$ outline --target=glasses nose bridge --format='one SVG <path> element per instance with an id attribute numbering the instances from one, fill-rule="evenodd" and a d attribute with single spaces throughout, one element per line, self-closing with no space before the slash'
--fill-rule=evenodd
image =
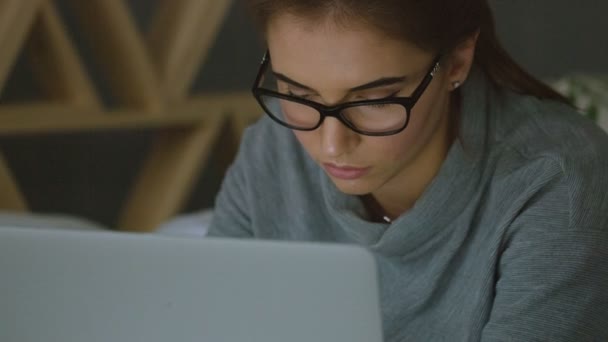
<path id="1" fill-rule="evenodd" d="M 317 108 L 317 109 L 321 115 L 322 119 L 321 118 L 321 123 L 323 123 L 326 117 L 332 117 L 336 119 L 342 123 L 345 124 L 344 120 L 340 114 L 344 110 L 343 106 L 336 106 L 332 107 L 323 107 Z"/>
<path id="2" fill-rule="evenodd" d="M 332 117 L 341 123 L 343 127 L 355 133 L 360 134 L 357 130 L 342 113 L 346 110 L 353 106 L 347 105 L 338 105 L 333 107 L 317 108 L 321 114 L 321 121 L 319 124 L 320 127 L 324 122 L 326 117 Z"/>

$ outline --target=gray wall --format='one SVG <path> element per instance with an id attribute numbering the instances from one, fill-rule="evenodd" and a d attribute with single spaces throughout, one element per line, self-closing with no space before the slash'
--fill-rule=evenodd
<path id="1" fill-rule="evenodd" d="M 498 31 L 506 48 L 521 64 L 540 77 L 557 77 L 567 72 L 595 72 L 608 74 L 608 1 L 602 0 L 581 0 L 577 1 L 561 0 L 491 0 L 495 10 Z"/>
<path id="2" fill-rule="evenodd" d="M 103 132 L 37 137 L 1 138 L 0 142 L 34 210 L 46 212 L 60 212 L 83 216 L 110 226 L 115 225 L 117 212 L 125 198 L 127 186 L 134 177 L 154 135 L 152 131 L 134 130 L 125 132 Z M 540 77 L 554 77 L 570 72 L 598 72 L 608 74 L 608 25 L 604 17 L 608 10 L 608 0 L 582 0 L 577 2 L 562 0 L 493 0 L 499 33 L 506 47 L 520 63 Z M 245 90 L 249 88 L 263 50 L 244 11 L 239 5 L 234 5 L 206 65 L 200 73 L 193 91 L 208 90 Z M 194 210 L 211 205 L 221 178 L 221 171 L 225 162 L 221 148 L 213 158 L 213 167 L 203 173 L 186 210 Z M 36 94 L 25 64 L 20 63 L 13 74 L 2 97 L 3 102 L 25 99 Z M 154 0 L 131 0 L 131 6 L 143 28 L 147 25 Z M 96 69 L 88 57 L 86 46 L 76 30 L 74 37 L 83 50 L 90 69 Z M 95 81 L 103 91 L 103 79 L 96 74 Z M 69 11 L 63 11 L 67 21 L 71 21 Z"/>

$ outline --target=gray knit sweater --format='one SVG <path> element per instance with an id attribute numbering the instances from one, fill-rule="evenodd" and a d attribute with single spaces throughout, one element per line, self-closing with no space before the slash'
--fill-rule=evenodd
<path id="1" fill-rule="evenodd" d="M 569 107 L 493 89 L 482 72 L 474 71 L 462 90 L 463 102 L 460 137 L 452 146 L 438 174 L 412 208 L 390 224 L 370 222 L 360 198 L 340 193 L 323 171 L 310 159 L 289 130 L 265 118 L 246 131 L 237 159 L 229 170 L 217 200 L 209 235 L 269 239 L 348 243 L 366 246 L 377 258 L 385 339 L 391 341 L 608 341 L 608 136 Z"/>

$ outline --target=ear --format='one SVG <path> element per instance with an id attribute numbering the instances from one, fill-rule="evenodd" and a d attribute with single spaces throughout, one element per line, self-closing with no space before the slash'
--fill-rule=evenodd
<path id="1" fill-rule="evenodd" d="M 449 59 L 447 71 L 448 86 L 450 87 L 450 91 L 454 90 L 461 86 L 466 81 L 474 61 L 475 49 L 480 31 L 477 31 L 470 36 L 453 49 L 449 56 Z"/>

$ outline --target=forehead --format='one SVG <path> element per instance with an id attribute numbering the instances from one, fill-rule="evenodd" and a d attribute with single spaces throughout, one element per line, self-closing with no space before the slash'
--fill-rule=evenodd
<path id="1" fill-rule="evenodd" d="M 353 23 L 347 27 L 333 24 L 331 20 L 311 21 L 285 14 L 275 18 L 270 22 L 266 33 L 268 45 L 272 59 L 272 66 L 275 71 L 285 74 L 301 83 L 313 86 L 330 86 L 348 88 L 353 87 L 379 77 L 405 76 L 412 73 L 420 72 L 420 67 L 426 67 L 432 58 L 431 54 L 405 41 L 395 40 L 365 25 Z"/>

